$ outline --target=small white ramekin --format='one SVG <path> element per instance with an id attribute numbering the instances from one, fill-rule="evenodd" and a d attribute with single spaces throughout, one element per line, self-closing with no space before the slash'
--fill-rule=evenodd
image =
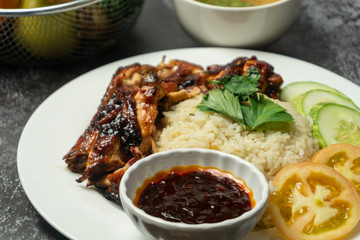
<path id="1" fill-rule="evenodd" d="M 187 239 L 215 240 L 238 239 L 245 236 L 253 229 L 257 222 L 261 217 L 267 205 L 269 196 L 269 189 L 268 184 L 263 174 L 252 164 L 236 156 L 218 151 L 205 149 L 190 148 L 173 150 L 153 154 L 140 160 L 129 168 L 122 178 L 119 191 L 122 204 L 124 210 L 141 233 L 150 239 L 180 240 Z M 187 166 L 189 165 L 199 165 L 205 167 L 214 167 L 220 170 L 230 172 L 239 178 L 243 179 L 247 185 L 253 192 L 256 203 L 255 207 L 251 210 L 236 218 L 230 219 L 216 223 L 192 224 L 170 222 L 157 217 L 151 216 L 133 204 L 133 200 L 137 189 L 143 184 L 144 180 L 154 176 L 158 171 L 170 169 L 175 166 Z"/>

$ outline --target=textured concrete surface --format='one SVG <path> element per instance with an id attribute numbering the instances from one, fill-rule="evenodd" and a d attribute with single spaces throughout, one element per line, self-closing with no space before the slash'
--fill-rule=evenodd
<path id="1" fill-rule="evenodd" d="M 32 113 L 44 99 L 64 84 L 78 76 L 94 68 L 119 59 L 143 53 L 161 50 L 202 46 L 186 35 L 178 24 L 176 18 L 163 2 L 171 0 L 146 0 L 141 16 L 133 32 L 117 47 L 94 58 L 67 65 L 47 67 L 7 66 L 0 65 L 0 175 L 0 239 L 66 239 L 62 235 L 49 225 L 37 212 L 33 207 L 26 196 L 20 182 L 17 170 L 16 160 L 17 146 L 22 130 Z M 302 0 L 297 18 L 292 28 L 279 40 L 261 50 L 277 53 L 304 60 L 332 71 L 360 85 L 360 1 L 356 0 Z M 44 195 L 51 194 L 50 190 L 44 190 Z"/>

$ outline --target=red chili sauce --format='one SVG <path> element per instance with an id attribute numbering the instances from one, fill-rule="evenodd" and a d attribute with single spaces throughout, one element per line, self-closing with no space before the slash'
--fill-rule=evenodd
<path id="1" fill-rule="evenodd" d="M 235 218 L 250 210 L 255 206 L 255 202 L 252 191 L 248 188 L 243 180 L 237 178 L 230 173 L 221 171 L 212 167 L 204 167 L 194 165 L 190 166 L 178 166 L 166 171 L 160 171 L 155 176 L 144 181 L 143 185 L 137 189 L 136 196 L 134 200 L 135 205 L 149 214 L 171 222 L 180 222 L 192 224 L 211 223 L 219 222 L 228 219 Z"/>

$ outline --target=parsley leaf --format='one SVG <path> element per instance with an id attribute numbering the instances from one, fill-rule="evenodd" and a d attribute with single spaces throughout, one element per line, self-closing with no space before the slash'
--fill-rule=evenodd
<path id="1" fill-rule="evenodd" d="M 248 76 L 238 76 L 240 75 L 232 76 L 227 76 L 222 79 L 219 83 L 223 85 L 225 89 L 234 94 L 238 96 L 239 96 L 240 101 L 247 101 L 249 96 L 250 95 L 254 93 L 259 91 L 258 86 L 258 81 L 260 78 L 259 70 L 257 68 L 251 67 L 248 72 Z"/>
<path id="2" fill-rule="evenodd" d="M 284 122 L 289 122 L 293 120 L 292 116 L 286 112 L 286 110 L 279 105 L 267 98 L 261 94 L 258 97 L 258 82 L 261 77 L 258 68 L 251 67 L 248 71 L 248 76 L 226 76 L 220 81 L 210 81 L 218 87 L 207 93 L 200 104 L 197 108 L 202 111 L 212 112 L 216 112 L 234 120 L 245 127 L 247 125 L 253 130 L 258 128 L 267 129 L 273 129 L 283 125 Z"/>
<path id="3" fill-rule="evenodd" d="M 225 89 L 216 88 L 204 96 L 201 103 L 197 107 L 199 110 L 209 112 L 216 112 L 225 116 L 232 119 L 240 124 L 244 125 L 242 113 L 239 98 Z"/>
<path id="4" fill-rule="evenodd" d="M 286 113 L 286 109 L 275 103 L 269 99 L 265 98 L 264 95 L 260 95 L 254 94 L 255 95 L 249 98 L 250 106 L 244 105 L 241 106 L 244 118 L 245 123 L 252 128 L 252 130 L 256 129 L 256 128 L 265 123 L 272 122 L 289 122 L 293 120 L 292 116 L 290 114 Z"/>

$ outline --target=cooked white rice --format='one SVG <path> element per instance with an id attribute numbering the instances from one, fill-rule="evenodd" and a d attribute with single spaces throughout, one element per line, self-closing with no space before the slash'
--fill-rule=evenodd
<path id="1" fill-rule="evenodd" d="M 200 95 L 192 99 L 184 101 L 172 107 L 171 111 L 165 112 L 164 122 L 166 127 L 161 131 L 157 132 L 156 137 L 156 143 L 159 151 L 180 148 L 208 148 L 218 150 L 236 155 L 254 164 L 265 176 L 270 183 L 278 171 L 287 165 L 298 162 L 308 161 L 311 156 L 318 150 L 318 144 L 316 139 L 312 137 L 311 131 L 311 127 L 308 121 L 289 104 L 275 100 L 278 104 L 287 109 L 287 112 L 293 116 L 294 121 L 289 124 L 284 124 L 284 128 L 279 130 L 253 131 L 247 131 L 239 124 L 219 114 L 203 112 L 196 108 L 201 101 L 202 96 Z M 262 222 L 263 225 L 272 226 L 270 216 L 266 215 Z"/>

